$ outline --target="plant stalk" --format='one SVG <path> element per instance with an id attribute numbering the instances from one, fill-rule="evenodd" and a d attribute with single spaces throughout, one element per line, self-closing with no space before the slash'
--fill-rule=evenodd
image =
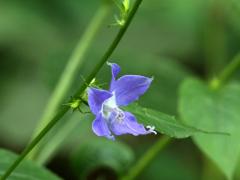
<path id="1" fill-rule="evenodd" d="M 108 2 L 103 2 L 97 11 L 89 25 L 73 52 L 63 72 L 57 85 L 56 86 L 54 91 L 46 107 L 42 117 L 39 122 L 38 126 L 33 134 L 32 139 L 50 122 L 54 115 L 54 114 L 57 110 L 69 91 L 80 68 L 83 62 L 83 60 L 98 31 L 100 30 L 105 19 L 109 13 L 110 11 L 110 6 Z M 38 145 L 28 156 L 29 159 L 36 159 L 37 157 L 38 151 L 40 151 L 40 146 Z"/>
<path id="2" fill-rule="evenodd" d="M 223 85 L 228 81 L 229 81 L 232 76 L 240 67 L 240 54 L 239 54 L 234 57 L 234 58 L 226 67 L 220 74 L 217 78 L 213 79 L 210 83 L 210 87 L 213 89 L 217 89 Z"/>
<path id="3" fill-rule="evenodd" d="M 141 158 L 139 160 L 129 171 L 129 173 L 125 176 L 120 179 L 123 180 L 131 180 L 136 179 L 145 168 L 149 165 L 152 160 L 154 160 L 154 157 L 156 157 L 160 151 L 164 149 L 171 141 L 172 140 L 171 138 L 167 136 L 164 136 L 158 140 Z"/>
<path id="4" fill-rule="evenodd" d="M 125 23 L 120 29 L 115 38 L 100 61 L 95 67 L 92 72 L 87 78 L 86 80 L 86 84 L 85 83 L 81 86 L 80 86 L 79 90 L 75 93 L 74 97 L 76 98 L 82 94 L 86 88 L 86 85 L 90 83 L 97 74 L 102 67 L 106 62 L 118 45 L 126 31 L 130 24 L 140 5 L 142 1 L 143 0 L 136 0 L 128 17 Z M 54 117 L 43 129 L 32 141 L 23 151 L 13 164 L 9 167 L 1 178 L 1 180 L 4 180 L 8 178 L 15 169 L 21 162 L 32 150 L 42 139 L 63 116 L 67 113 L 70 108 L 71 107 L 66 106 L 57 113 Z"/>
<path id="5" fill-rule="evenodd" d="M 231 77 L 240 67 L 240 54 L 238 54 L 238 55 L 234 57 L 234 58 L 230 63 L 222 72 L 219 76 L 219 80 L 221 83 L 222 84 L 228 81 Z"/>

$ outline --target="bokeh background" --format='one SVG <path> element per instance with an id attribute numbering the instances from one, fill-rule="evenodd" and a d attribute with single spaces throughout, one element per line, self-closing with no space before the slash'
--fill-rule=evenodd
<path id="1" fill-rule="evenodd" d="M 178 88 L 182 81 L 189 76 L 197 76 L 207 81 L 223 69 L 226 64 L 237 54 L 240 48 L 240 2 L 236 0 L 153 0 L 144 1 L 134 20 L 117 49 L 109 61 L 116 62 L 121 65 L 123 70 L 122 74 L 139 74 L 156 77 L 154 82 L 147 94 L 142 97 L 139 103 L 166 113 L 178 116 L 177 108 Z M 50 96 L 71 53 L 100 3 L 99 0 L 86 1 L 82 0 L 21 1 L 17 0 L 0 1 L 0 146 L 18 152 L 27 144 L 36 125 L 41 116 Z M 102 138 L 98 138 L 91 132 L 91 121 L 93 117 L 89 115 L 84 117 L 76 112 L 67 114 L 63 121 L 73 121 L 77 124 L 71 134 L 66 138 L 57 154 L 49 162 L 47 166 L 60 176 L 66 179 L 96 179 L 96 177 L 106 177 L 110 179 L 116 179 L 118 174 L 124 173 L 158 138 L 154 136 L 139 137 L 125 136 L 117 138 L 117 142 L 109 142 Z M 224 179 L 221 173 L 197 148 L 189 138 L 185 140 L 177 140 L 160 153 L 138 179 L 145 179 L 151 177 L 152 180 L 197 180 Z M 72 92 L 83 82 L 82 78 L 86 76 L 100 58 L 117 32 L 117 27 L 108 27 L 114 20 L 113 15 L 117 12 L 116 8 L 106 21 L 89 51 L 84 63 L 72 88 Z M 102 83 L 108 83 L 110 78 L 109 67 L 105 66 L 98 75 L 98 81 Z M 240 179 L 240 175 L 236 174 L 236 179 Z"/>

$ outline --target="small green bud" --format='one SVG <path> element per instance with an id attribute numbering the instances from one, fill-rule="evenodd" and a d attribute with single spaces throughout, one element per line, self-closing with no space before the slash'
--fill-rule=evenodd
<path id="1" fill-rule="evenodd" d="M 123 26 L 125 24 L 125 20 L 124 19 L 120 19 L 116 16 L 115 15 L 116 25 Z"/>
<path id="2" fill-rule="evenodd" d="M 96 78 L 93 78 L 89 85 L 90 87 L 95 85 L 96 83 Z"/>
<path id="3" fill-rule="evenodd" d="M 128 13 L 127 12 L 129 11 L 130 7 L 130 0 L 123 0 L 122 4 L 124 12 Z"/>
<path id="4" fill-rule="evenodd" d="M 73 101 L 69 103 L 69 104 L 72 109 L 76 109 L 79 108 L 81 101 L 80 99 L 74 99 Z"/>
<path id="5" fill-rule="evenodd" d="M 218 89 L 220 87 L 220 83 L 219 79 L 215 78 L 211 80 L 213 81 L 210 82 L 210 88 L 214 90 Z"/>
<path id="6" fill-rule="evenodd" d="M 115 23 L 114 23 L 109 26 L 123 26 L 125 23 L 129 13 L 130 7 L 130 0 L 122 0 L 121 4 L 118 3 L 117 0 L 114 0 L 115 4 L 116 4 L 120 11 L 119 15 L 115 15 Z"/>

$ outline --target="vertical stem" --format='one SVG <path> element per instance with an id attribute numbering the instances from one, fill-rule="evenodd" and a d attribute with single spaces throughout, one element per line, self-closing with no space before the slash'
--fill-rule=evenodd
<path id="1" fill-rule="evenodd" d="M 154 158 L 155 157 L 156 157 L 158 153 L 162 150 L 171 142 L 171 138 L 166 136 L 165 136 L 161 138 L 144 154 L 136 164 L 136 165 L 132 167 L 127 175 L 122 178 L 122 180 L 131 180 L 136 179 L 139 174 L 147 167 Z"/>
<path id="2" fill-rule="evenodd" d="M 224 8 L 224 4 L 220 1 L 219 0 L 215 0 L 210 3 L 209 4 L 208 13 L 206 18 L 207 18 L 204 29 L 204 38 L 203 36 L 204 42 L 204 50 L 205 60 L 207 75 L 208 79 L 213 77 L 223 68 L 227 61 L 228 52 L 226 51 L 228 50 L 226 46 L 226 32 L 224 18 L 225 13 L 222 13 L 222 9 Z"/>
<path id="3" fill-rule="evenodd" d="M 52 118 L 62 102 L 66 96 L 75 78 L 75 77 L 83 62 L 83 58 L 84 58 L 86 53 L 94 39 L 94 38 L 99 30 L 110 10 L 110 6 L 108 2 L 103 2 L 101 6 L 100 6 L 82 37 L 78 43 L 71 56 L 63 72 L 57 85 L 56 86 L 54 91 L 46 107 L 42 117 L 34 133 L 32 138 L 36 137 L 36 136 L 46 125 Z M 38 146 L 27 156 L 31 159 L 34 159 L 37 155 L 39 150 Z"/>
<path id="4" fill-rule="evenodd" d="M 43 129 L 32 141 L 23 151 L 19 157 L 13 163 L 0 178 L 2 180 L 6 180 L 17 167 L 21 162 L 33 149 L 42 139 L 67 112 L 70 108 L 71 107 L 66 106 L 57 113 L 54 117 Z M 86 81 L 88 85 L 97 74 L 101 68 L 111 55 L 116 48 L 126 31 L 130 24 L 140 5 L 142 1 L 143 0 L 136 0 L 132 9 L 125 23 L 120 29 L 118 33 L 110 46 L 105 53 L 100 61 L 93 70 L 86 80 Z M 77 97 L 83 93 L 86 87 L 86 84 L 83 84 L 75 94 L 74 97 Z"/>

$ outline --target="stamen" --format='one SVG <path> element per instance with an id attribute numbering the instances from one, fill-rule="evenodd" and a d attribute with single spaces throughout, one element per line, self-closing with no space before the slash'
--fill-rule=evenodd
<path id="1" fill-rule="evenodd" d="M 124 120 L 125 116 L 124 112 L 120 109 L 118 108 L 114 108 L 114 112 L 116 113 L 115 117 L 118 122 L 122 122 Z"/>
<path id="2" fill-rule="evenodd" d="M 151 126 L 149 125 L 145 127 L 148 129 L 148 132 L 152 133 L 156 135 L 157 135 L 157 132 L 155 130 L 155 126 Z"/>

